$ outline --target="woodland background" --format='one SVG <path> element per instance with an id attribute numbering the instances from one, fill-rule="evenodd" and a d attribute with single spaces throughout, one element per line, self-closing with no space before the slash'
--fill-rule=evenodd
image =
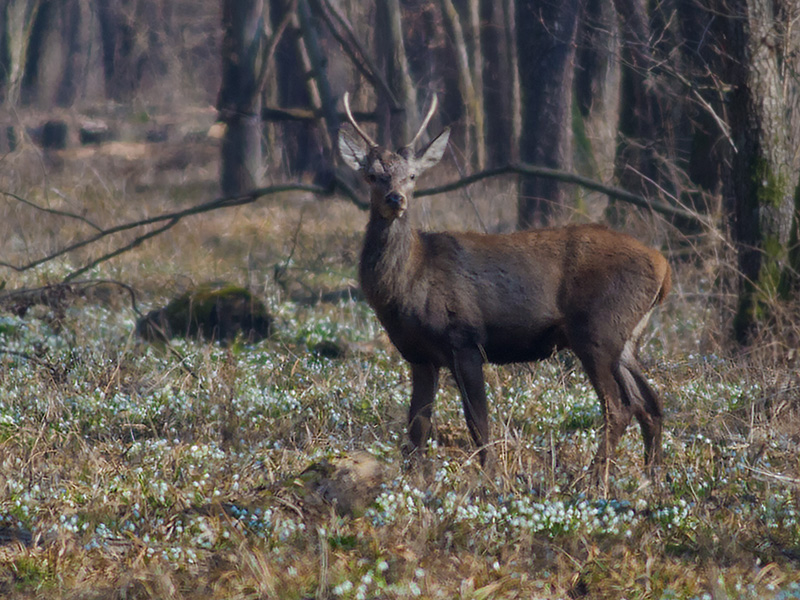
<path id="1" fill-rule="evenodd" d="M 577 173 L 642 196 L 653 207 L 663 207 L 680 228 L 690 231 L 709 223 L 725 231 L 737 249 L 739 278 L 734 334 L 744 344 L 758 323 L 772 316 L 766 306 L 796 294 L 797 274 L 798 93 L 799 36 L 796 25 L 800 8 L 795 1 L 708 1 L 572 0 L 568 2 L 455 0 L 363 3 L 322 0 L 211 2 L 192 3 L 149 0 L 4 0 L 0 60 L 0 96 L 6 117 L 5 150 L 20 132 L 12 112 L 29 107 L 44 111 L 123 107 L 148 113 L 177 113 L 189 106 L 215 106 L 227 127 L 223 143 L 220 180 L 224 195 L 235 195 L 260 184 L 266 173 L 272 179 L 310 173 L 327 186 L 336 163 L 333 148 L 341 118 L 339 98 L 350 89 L 363 119 L 376 123 L 379 141 L 404 142 L 434 91 L 442 97 L 442 107 L 433 126 L 455 125 L 454 159 L 461 175 L 522 163 Z M 540 225 L 564 218 L 581 203 L 582 191 L 556 177 L 520 176 L 517 227 Z"/>

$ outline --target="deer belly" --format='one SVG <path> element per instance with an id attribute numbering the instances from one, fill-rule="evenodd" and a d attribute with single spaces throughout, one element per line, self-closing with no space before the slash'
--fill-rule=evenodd
<path id="1" fill-rule="evenodd" d="M 492 327 L 487 328 L 484 350 L 488 361 L 497 364 L 524 362 L 546 359 L 559 349 L 566 347 L 566 338 L 560 326 L 554 325 L 546 329 L 533 331 L 524 328 Z"/>

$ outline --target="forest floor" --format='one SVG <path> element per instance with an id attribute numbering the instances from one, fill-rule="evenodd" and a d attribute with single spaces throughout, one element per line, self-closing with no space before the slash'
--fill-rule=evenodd
<path id="1" fill-rule="evenodd" d="M 596 448 L 601 417 L 597 399 L 578 363 L 568 351 L 538 364 L 485 368 L 496 462 L 492 473 L 482 471 L 470 444 L 455 386 L 444 377 L 436 402 L 436 439 L 422 463 L 407 469 L 401 452 L 410 387 L 408 371 L 365 303 L 356 296 L 321 302 L 324 293 L 353 289 L 365 214 L 347 201 L 295 193 L 263 198 L 251 205 L 199 214 L 88 272 L 61 297 L 31 307 L 23 316 L 0 310 L 0 596 L 11 598 L 470 598 L 737 599 L 800 598 L 800 391 L 795 351 L 772 339 L 743 352 L 726 342 L 732 306 L 730 248 L 719 231 L 686 237 L 658 218 L 634 213 L 618 226 L 664 251 L 675 270 L 675 289 L 654 316 L 642 342 L 642 364 L 666 404 L 665 463 L 657 481 L 644 478 L 640 432 L 631 426 L 618 449 L 607 498 L 588 490 L 582 479 Z M 21 266 L 103 229 L 211 200 L 216 194 L 215 147 L 204 142 L 184 149 L 154 145 L 143 153 L 113 152 L 45 157 L 30 149 L 6 156 L 0 168 L 1 261 Z M 277 320 L 272 337 L 259 343 L 222 345 L 176 338 L 169 345 L 145 343 L 135 333 L 136 318 L 193 285 L 218 279 L 244 285 L 264 301 Z M 425 228 L 509 230 L 515 202 L 510 184 L 493 182 L 448 196 L 421 199 L 413 210 Z M 123 231 L 24 271 L 0 269 L 0 303 L 14 290 L 54 284 L 81 265 L 125 243 L 135 232 Z M 338 467 L 366 464 L 367 479 L 349 506 L 329 502 Z M 81 216 L 83 220 L 36 209 L 20 200 Z"/>

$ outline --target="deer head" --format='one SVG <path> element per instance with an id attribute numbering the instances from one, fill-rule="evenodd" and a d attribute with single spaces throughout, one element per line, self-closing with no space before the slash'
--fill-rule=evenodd
<path id="1" fill-rule="evenodd" d="M 449 129 L 444 130 L 432 140 L 420 155 L 415 155 L 414 146 L 422 133 L 427 126 L 437 107 L 437 98 L 434 96 L 427 114 L 414 138 L 405 146 L 394 152 L 379 146 L 358 124 L 353 117 L 349 105 L 349 95 L 345 93 L 344 104 L 347 117 L 355 133 L 346 129 L 341 130 L 339 138 L 339 151 L 346 164 L 363 175 L 371 189 L 371 206 L 374 213 L 389 221 L 402 217 L 405 213 L 415 188 L 417 176 L 436 164 L 441 160 L 449 139 Z"/>

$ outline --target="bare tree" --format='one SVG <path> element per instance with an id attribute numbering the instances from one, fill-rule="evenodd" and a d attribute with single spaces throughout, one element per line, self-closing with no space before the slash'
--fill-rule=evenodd
<path id="1" fill-rule="evenodd" d="M 576 170 L 608 182 L 613 176 L 619 119 L 620 65 L 618 59 L 619 49 L 619 31 L 616 13 L 613 6 L 603 0 L 587 0 L 579 26 L 574 87 L 576 110 L 575 152 Z"/>
<path id="2" fill-rule="evenodd" d="M 107 98 L 121 102 L 129 102 L 146 82 L 151 82 L 166 76 L 168 71 L 166 62 L 164 58 L 161 33 L 166 22 L 164 6 L 155 0 L 107 0 L 96 4 L 101 36 L 104 74 Z"/>

